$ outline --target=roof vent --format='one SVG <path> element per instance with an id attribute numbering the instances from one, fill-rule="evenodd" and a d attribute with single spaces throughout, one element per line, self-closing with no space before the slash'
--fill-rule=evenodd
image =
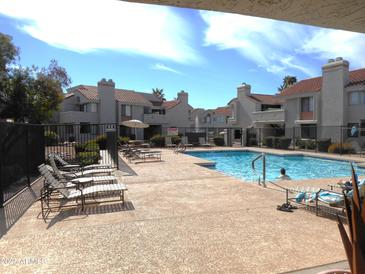
<path id="1" fill-rule="evenodd" d="M 342 61 L 344 59 L 341 57 L 336 57 L 335 60 L 338 61 Z"/>

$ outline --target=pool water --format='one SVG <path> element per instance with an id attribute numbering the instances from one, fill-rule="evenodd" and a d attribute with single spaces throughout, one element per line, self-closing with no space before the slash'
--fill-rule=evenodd
<path id="1" fill-rule="evenodd" d="M 351 177 L 351 172 L 350 163 L 346 161 L 332 160 L 327 159 L 296 155 L 286 156 L 281 156 L 270 154 L 266 154 L 266 179 L 273 181 L 275 181 L 280 174 L 280 169 L 285 168 L 287 174 L 294 180 L 322 178 Z M 257 181 L 260 175 L 262 180 L 262 160 L 260 159 L 255 162 L 256 173 L 252 170 L 251 161 L 261 154 L 258 153 L 245 151 L 222 151 L 216 152 L 213 151 L 209 152 L 187 152 L 186 154 L 196 157 L 216 162 L 215 169 L 221 172 L 246 181 Z M 356 171 L 359 176 L 365 176 L 365 169 L 354 166 Z"/>

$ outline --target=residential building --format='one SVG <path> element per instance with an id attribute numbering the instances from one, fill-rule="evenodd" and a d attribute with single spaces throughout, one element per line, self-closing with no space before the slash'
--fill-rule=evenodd
<path id="1" fill-rule="evenodd" d="M 132 90 L 116 89 L 114 81 L 102 79 L 96 86 L 80 85 L 70 88 L 61 105 L 61 109 L 54 117 L 55 122 L 63 124 L 70 125 L 67 130 L 69 136 L 87 134 L 91 133 L 96 135 L 100 134 L 100 128 L 95 124 L 113 124 L 118 125 L 119 136 L 130 136 L 137 139 L 147 139 L 151 137 L 155 134 L 161 134 L 165 132 L 167 127 L 181 127 L 190 125 L 190 113 L 192 108 L 188 103 L 188 92 L 178 92 L 176 100 L 170 101 L 165 101 L 149 93 L 137 92 Z M 148 129 L 133 129 L 123 126 L 122 122 L 133 119 L 137 119 L 150 125 Z M 80 132 L 74 133 L 75 129 L 74 124 L 80 124 Z"/>
<path id="2" fill-rule="evenodd" d="M 192 119 L 191 127 L 196 128 L 223 128 L 228 127 L 228 119 L 232 116 L 232 112 L 230 107 L 228 106 L 224 106 L 226 107 L 219 107 L 215 109 L 207 109 L 207 110 L 200 108 L 194 109 L 192 112 Z"/>

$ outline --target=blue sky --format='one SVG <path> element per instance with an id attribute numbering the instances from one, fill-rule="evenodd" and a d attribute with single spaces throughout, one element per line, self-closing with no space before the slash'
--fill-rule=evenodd
<path id="1" fill-rule="evenodd" d="M 224 105 L 236 95 L 236 87 L 243 82 L 251 84 L 253 92 L 270 94 L 274 94 L 285 75 L 295 75 L 299 80 L 321 75 L 321 66 L 330 58 L 341 56 L 349 60 L 351 69 L 365 67 L 365 35 L 338 30 L 327 29 L 247 16 L 223 13 L 128 3 L 120 1 L 106 0 L 0 0 L 0 31 L 13 37 L 13 42 L 21 49 L 20 64 L 26 66 L 32 65 L 47 66 L 51 58 L 55 59 L 66 68 L 72 79 L 72 85 L 84 84 L 95 85 L 101 78 L 114 79 L 118 88 L 149 92 L 154 88 L 163 88 L 168 99 L 173 99 L 178 91 L 183 90 L 189 92 L 189 102 L 194 107 L 213 108 Z"/>

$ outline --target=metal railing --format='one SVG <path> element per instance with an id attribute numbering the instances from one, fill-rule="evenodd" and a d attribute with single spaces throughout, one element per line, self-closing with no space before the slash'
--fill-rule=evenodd
<path id="1" fill-rule="evenodd" d="M 263 180 L 261 181 L 259 176 L 258 180 L 258 184 L 261 185 L 261 182 L 263 186 L 266 187 L 266 157 L 265 153 L 263 153 L 259 155 L 254 159 L 252 160 L 251 165 L 252 169 L 255 174 L 257 174 L 256 171 L 255 166 L 255 162 L 261 158 L 262 160 L 262 170 Z"/>

